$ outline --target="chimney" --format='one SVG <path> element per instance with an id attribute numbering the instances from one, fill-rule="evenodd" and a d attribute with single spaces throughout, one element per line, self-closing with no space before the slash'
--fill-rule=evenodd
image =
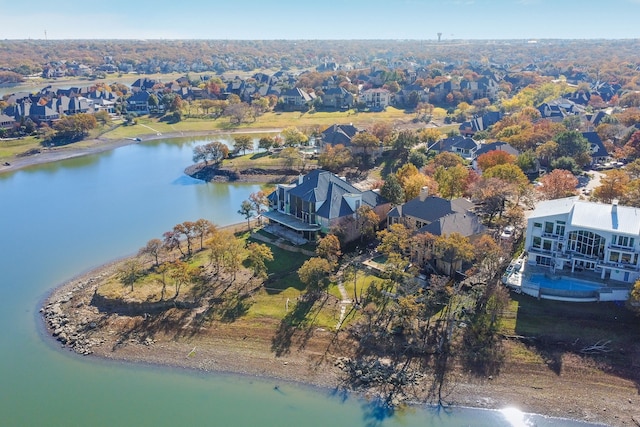
<path id="1" fill-rule="evenodd" d="M 304 177 L 301 173 L 298 178 L 298 185 L 302 184 L 303 182 Z"/>
<path id="2" fill-rule="evenodd" d="M 424 186 L 425 187 L 422 187 L 419 195 L 420 201 L 423 202 L 425 201 L 429 194 L 429 190 L 428 187 Z"/>
<path id="3" fill-rule="evenodd" d="M 619 200 L 615 199 L 613 200 L 612 201 L 612 208 L 611 210 L 612 214 L 616 214 L 617 213 L 618 201 Z"/>

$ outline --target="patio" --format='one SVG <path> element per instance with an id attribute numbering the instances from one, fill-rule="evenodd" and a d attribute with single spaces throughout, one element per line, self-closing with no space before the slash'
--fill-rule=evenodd
<path id="1" fill-rule="evenodd" d="M 548 299 L 572 302 L 617 301 L 626 301 L 631 285 L 614 280 L 600 278 L 600 273 L 586 270 L 581 271 L 555 270 L 549 267 L 528 265 L 526 254 L 512 261 L 502 277 L 502 282 L 509 288 L 516 292 L 543 299 Z"/>

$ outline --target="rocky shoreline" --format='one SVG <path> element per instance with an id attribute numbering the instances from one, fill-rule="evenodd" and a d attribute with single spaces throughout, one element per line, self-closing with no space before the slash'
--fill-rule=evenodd
<path id="1" fill-rule="evenodd" d="M 96 290 L 103 279 L 111 276 L 116 270 L 118 261 L 98 268 L 74 279 L 53 290 L 40 309 L 47 332 L 64 348 L 84 356 L 212 372 L 240 374 L 334 389 L 341 384 L 345 368 L 359 369 L 352 361 L 347 348 L 327 353 L 328 343 L 335 338 L 331 331 L 316 330 L 304 348 L 296 348 L 287 354 L 276 357 L 271 348 L 271 341 L 278 322 L 264 321 L 258 329 L 255 324 L 238 321 L 232 324 L 216 324 L 196 332 L 172 325 L 170 319 L 158 314 L 97 306 Z M 563 358 L 563 370 L 559 375 L 543 363 L 535 364 L 507 363 L 499 375 L 489 378 L 472 377 L 462 372 L 456 374 L 455 385 L 446 399 L 453 405 L 492 409 L 515 406 L 524 411 L 614 426 L 637 426 L 640 419 L 640 400 L 635 382 L 606 373 L 571 356 Z"/>
<path id="2" fill-rule="evenodd" d="M 188 166 L 184 171 L 185 174 L 193 178 L 209 182 L 245 182 L 267 184 L 283 183 L 289 182 L 299 176 L 299 171 L 291 169 L 273 169 L 253 168 L 241 169 L 243 170 L 221 167 L 212 164 L 199 163 Z"/>
<path id="3" fill-rule="evenodd" d="M 71 321 L 63 306 L 71 301 L 76 293 L 82 291 L 86 286 L 90 286 L 96 279 L 90 277 L 87 281 L 78 283 L 70 290 L 54 300 L 49 302 L 40 310 L 46 323 L 47 328 L 52 336 L 64 346 L 81 355 L 88 355 L 93 353 L 93 348 L 104 343 L 104 339 L 95 339 L 88 336 L 87 332 L 97 327 L 97 323 L 86 317 L 78 323 Z"/>

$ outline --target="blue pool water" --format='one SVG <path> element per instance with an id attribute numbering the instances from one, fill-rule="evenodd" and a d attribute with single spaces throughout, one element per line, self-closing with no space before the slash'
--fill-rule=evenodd
<path id="1" fill-rule="evenodd" d="M 556 278 L 551 278 L 544 274 L 532 274 L 528 280 L 529 282 L 537 285 L 542 288 L 571 291 L 594 291 L 599 289 L 602 286 L 596 283 L 591 283 L 579 280 L 564 276 L 560 276 Z"/>

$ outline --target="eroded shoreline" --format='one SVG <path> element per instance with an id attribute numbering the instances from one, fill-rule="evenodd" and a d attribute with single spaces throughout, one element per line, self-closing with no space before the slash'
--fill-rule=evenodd
<path id="1" fill-rule="evenodd" d="M 141 315 L 127 315 L 103 312 L 91 304 L 92 296 L 101 279 L 111 275 L 121 259 L 84 273 L 54 289 L 43 303 L 42 316 L 47 332 L 62 343 L 59 337 L 63 332 L 67 337 L 64 346 L 68 349 L 100 359 L 259 378 L 268 381 L 283 381 L 323 389 L 334 390 L 341 385 L 341 371 L 337 365 L 342 354 L 326 353 L 327 343 L 334 336 L 331 331 L 316 330 L 305 348 L 292 348 L 290 353 L 276 358 L 270 345 L 275 323 L 266 323 L 258 330 L 247 322 L 240 321 L 230 325 L 216 323 L 196 333 L 168 328 L 157 329 L 157 324 Z M 633 382 L 575 363 L 568 358 L 562 373 L 556 374 L 544 365 L 528 365 L 508 364 L 496 378 L 478 378 L 459 373 L 446 401 L 456 406 L 489 409 L 498 409 L 514 405 L 525 412 L 616 426 L 635 426 L 640 419 L 638 392 Z M 52 324 L 52 315 L 58 319 Z"/>

